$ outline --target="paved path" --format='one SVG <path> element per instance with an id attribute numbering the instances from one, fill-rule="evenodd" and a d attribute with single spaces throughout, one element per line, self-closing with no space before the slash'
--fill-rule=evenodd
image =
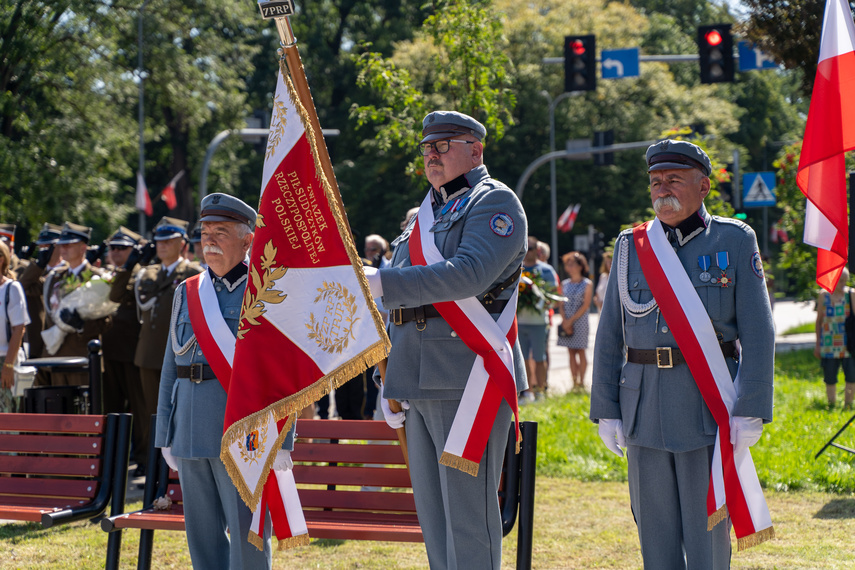
<path id="1" fill-rule="evenodd" d="M 814 308 L 814 302 L 778 301 L 773 310 L 773 315 L 777 333 L 776 342 L 776 352 L 780 352 L 813 347 L 816 338 L 813 333 L 794 335 L 784 337 L 779 334 L 798 325 L 816 321 L 816 314 Z M 565 393 L 573 387 L 569 369 L 569 354 L 566 348 L 557 346 L 556 325 L 552 326 L 549 338 L 549 360 L 550 364 L 548 379 L 550 394 L 556 395 Z M 586 351 L 588 363 L 584 381 L 586 389 L 590 392 L 592 373 L 593 348 L 599 317 L 599 313 L 589 313 L 590 330 L 589 347 Z M 556 324 L 559 319 L 553 319 Z"/>

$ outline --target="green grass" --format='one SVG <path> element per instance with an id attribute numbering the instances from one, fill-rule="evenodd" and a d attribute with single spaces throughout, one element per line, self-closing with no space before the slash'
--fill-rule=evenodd
<path id="1" fill-rule="evenodd" d="M 779 490 L 807 490 L 840 493 L 855 493 L 855 455 L 830 447 L 815 461 L 814 456 L 853 413 L 839 408 L 829 410 L 826 405 L 825 386 L 822 381 L 819 362 L 808 349 L 778 355 L 776 361 L 774 421 L 765 426 L 762 438 L 751 450 L 761 484 Z M 572 393 L 522 407 L 522 419 L 538 421 L 538 477 L 569 477 L 584 481 L 626 481 L 626 463 L 605 448 L 598 436 L 596 427 L 588 418 L 589 398 L 587 394 Z M 855 424 L 838 438 L 837 443 L 855 448 Z M 842 391 L 843 381 L 838 384 Z"/>
<path id="2" fill-rule="evenodd" d="M 790 335 L 810 333 L 815 333 L 815 322 L 809 322 L 790 328 L 781 333 L 785 336 Z"/>

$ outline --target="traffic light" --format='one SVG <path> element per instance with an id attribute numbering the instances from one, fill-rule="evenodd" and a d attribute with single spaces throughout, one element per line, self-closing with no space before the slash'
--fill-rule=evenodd
<path id="1" fill-rule="evenodd" d="M 729 24 L 717 24 L 698 27 L 698 40 L 701 82 L 705 84 L 727 82 L 733 82 L 734 75 L 733 43 Z"/>
<path id="2" fill-rule="evenodd" d="M 583 36 L 566 36 L 564 46 L 565 92 L 580 91 L 591 91 L 596 89 L 596 62 L 595 35 L 587 35 Z"/>
<path id="3" fill-rule="evenodd" d="M 610 129 L 607 131 L 594 131 L 593 147 L 598 147 L 609 146 L 613 144 L 614 140 L 614 131 Z M 609 165 L 614 165 L 614 152 L 609 152 L 607 153 L 596 153 L 593 155 L 594 159 L 594 164 L 598 166 Z"/>

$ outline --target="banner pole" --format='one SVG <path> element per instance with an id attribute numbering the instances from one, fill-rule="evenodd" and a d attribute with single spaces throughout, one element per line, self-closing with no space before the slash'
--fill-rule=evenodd
<path id="1" fill-rule="evenodd" d="M 352 240 L 353 234 L 343 204 L 331 161 L 308 84 L 289 17 L 274 18 L 282 47 L 279 51 L 285 61 L 298 96 L 308 114 L 310 121 L 308 127 L 313 130 L 322 167 L 325 175 L 332 189 L 338 207 L 347 226 L 347 230 Z"/>

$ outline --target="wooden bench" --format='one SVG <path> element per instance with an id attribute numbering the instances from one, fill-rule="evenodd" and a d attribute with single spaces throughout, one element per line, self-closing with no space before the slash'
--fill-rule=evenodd
<path id="1" fill-rule="evenodd" d="M 123 502 L 125 489 L 130 438 L 131 414 L 87 415 L 53 414 L 0 414 L 0 519 L 39 522 L 46 528 L 59 524 L 95 517 L 104 512 L 116 487 L 121 486 L 120 497 L 113 503 Z"/>
<path id="2" fill-rule="evenodd" d="M 415 509 L 410 480 L 395 433 L 382 421 L 328 420 L 301 420 L 297 425 L 298 439 L 293 453 L 294 471 L 310 537 L 315 538 L 415 542 L 423 541 Z M 141 529 L 138 568 L 150 569 L 154 530 L 184 530 L 182 497 L 177 473 L 167 467 L 158 450 L 153 448 L 149 455 L 142 510 L 103 519 L 100 524 L 105 532 L 119 533 L 124 529 Z M 513 529 L 519 510 L 517 568 L 527 569 L 531 567 L 537 427 L 536 422 L 522 422 L 523 446 L 520 454 L 514 454 L 513 440 L 509 438 L 499 495 L 505 536 Z M 153 499 L 166 495 L 173 503 L 168 510 L 152 509 Z M 118 568 L 118 552 L 109 553 L 105 566 L 109 570 Z M 362 490 L 363 486 L 382 487 L 382 490 Z"/>

